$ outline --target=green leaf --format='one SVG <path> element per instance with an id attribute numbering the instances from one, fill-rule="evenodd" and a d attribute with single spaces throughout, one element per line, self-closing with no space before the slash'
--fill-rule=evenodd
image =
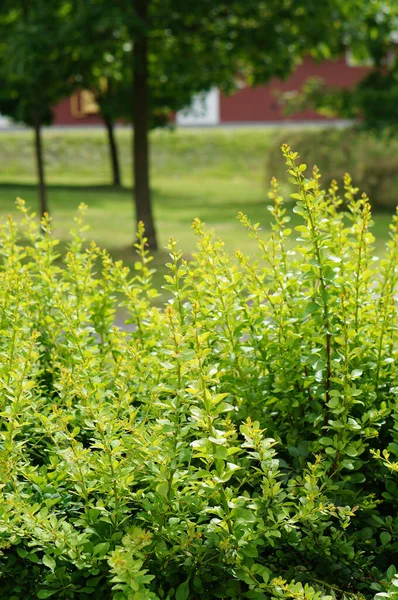
<path id="1" fill-rule="evenodd" d="M 233 515 L 236 520 L 241 520 L 247 522 L 255 522 L 256 518 L 255 514 L 251 511 L 247 509 L 239 508 L 233 510 Z"/>
<path id="2" fill-rule="evenodd" d="M 390 542 L 392 538 L 391 534 L 385 531 L 380 534 L 380 540 L 382 545 L 384 546 L 390 543 Z"/>
<path id="3" fill-rule="evenodd" d="M 373 532 L 372 528 L 368 527 L 364 527 L 366 528 L 362 529 L 361 534 L 362 540 L 366 541 L 367 540 L 371 539 L 373 536 Z"/>
<path id="4" fill-rule="evenodd" d="M 55 570 L 56 564 L 55 560 L 49 555 L 44 555 L 42 559 L 43 564 L 50 568 L 53 572 Z"/>
<path id="5" fill-rule="evenodd" d="M 333 440 L 329 437 L 321 437 L 319 440 L 319 441 L 322 445 L 329 446 L 333 446 Z"/>
<path id="6" fill-rule="evenodd" d="M 254 558 L 258 556 L 258 552 L 257 547 L 255 544 L 247 544 L 247 545 L 243 547 L 243 552 L 245 555 L 246 556 Z"/>
<path id="7" fill-rule="evenodd" d="M 40 599 L 45 599 L 50 597 L 57 593 L 58 593 L 59 590 L 49 590 L 43 589 L 38 592 L 37 597 Z"/>
<path id="8" fill-rule="evenodd" d="M 90 587 L 96 587 L 101 580 L 102 578 L 102 576 L 97 576 L 99 577 L 94 577 L 89 579 L 86 581 L 86 585 Z"/>
<path id="9" fill-rule="evenodd" d="M 161 482 L 163 483 L 159 483 L 156 487 L 156 490 L 158 494 L 164 497 L 167 497 L 169 489 L 169 486 L 167 482 Z"/>
<path id="10" fill-rule="evenodd" d="M 189 595 L 189 585 L 190 579 L 188 576 L 188 579 L 184 582 L 179 585 L 176 590 L 176 594 L 175 596 L 176 600 L 187 600 L 187 599 Z"/>
<path id="11" fill-rule="evenodd" d="M 348 456 L 352 457 L 356 457 L 358 454 L 358 452 L 356 448 L 351 444 L 350 444 L 345 448 L 345 452 Z"/>
<path id="12" fill-rule="evenodd" d="M 396 573 L 396 567 L 393 565 L 392 565 L 388 568 L 387 573 L 387 577 L 390 581 L 393 578 Z"/>
<path id="13" fill-rule="evenodd" d="M 32 551 L 28 553 L 28 557 L 31 562 L 37 563 L 39 560 L 39 558 L 37 554 L 33 551 Z"/>
<path id="14" fill-rule="evenodd" d="M 305 316 L 308 316 L 317 312 L 321 310 L 321 307 L 317 304 L 314 302 L 310 302 L 310 303 L 306 305 L 304 313 Z"/>
<path id="15" fill-rule="evenodd" d="M 303 441 L 299 443 L 297 447 L 298 455 L 304 458 L 308 456 L 309 452 L 308 443 L 307 441 Z"/>
<path id="16" fill-rule="evenodd" d="M 351 378 L 354 379 L 361 377 L 363 373 L 363 371 L 359 369 L 355 369 L 351 371 Z"/>
<path id="17" fill-rule="evenodd" d="M 328 254 L 327 259 L 334 263 L 340 263 L 342 259 L 340 257 L 333 255 L 329 255 Z"/>
<path id="18" fill-rule="evenodd" d="M 99 556 L 104 556 L 108 551 L 110 547 L 110 544 L 107 542 L 103 542 L 105 543 L 100 543 L 95 546 L 94 551 L 94 555 L 96 556 L 101 555 Z"/>

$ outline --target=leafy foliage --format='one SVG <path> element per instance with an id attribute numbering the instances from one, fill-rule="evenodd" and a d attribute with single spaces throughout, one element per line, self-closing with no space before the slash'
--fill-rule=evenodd
<path id="1" fill-rule="evenodd" d="M 31 126 L 37 121 L 43 124 L 51 124 L 53 117 L 52 107 L 71 92 L 69 77 L 73 71 L 74 57 L 73 49 L 69 42 L 69 30 L 61 3 L 57 1 L 49 2 L 38 0 L 31 2 L 5 0 L 0 9 L 0 111 L 15 120 Z"/>
<path id="2" fill-rule="evenodd" d="M 332 180 L 342 180 L 346 171 L 350 173 L 357 186 L 370 196 L 372 207 L 394 211 L 397 204 L 398 182 L 398 145 L 396 139 L 377 132 L 366 131 L 361 127 L 353 127 L 338 129 L 329 127 L 312 130 L 303 130 L 289 133 L 289 139 L 293 147 L 300 147 L 300 153 L 304 161 L 308 164 L 316 164 L 322 173 L 325 185 L 329 186 Z M 267 153 L 266 172 L 274 174 L 279 178 L 283 177 L 284 169 L 277 157 L 275 152 L 284 137 L 280 134 L 276 138 L 273 144 L 273 151 Z"/>
<path id="3" fill-rule="evenodd" d="M 396 110 L 398 94 L 398 71 L 396 63 L 393 67 L 381 70 L 372 70 L 353 88 L 344 88 L 327 85 L 324 79 L 317 77 L 308 78 L 300 89 L 280 94 L 280 100 L 284 107 L 285 114 L 293 114 L 310 107 L 320 114 L 328 118 L 358 119 L 366 129 L 377 132 L 384 131 L 391 135 L 396 133 L 398 123 Z"/>
<path id="4" fill-rule="evenodd" d="M 73 21 L 73 45 L 79 58 L 77 67 L 82 83 L 94 91 L 105 114 L 114 118 L 131 119 L 131 106 L 134 101 L 133 60 L 132 56 L 134 44 L 138 36 L 144 32 L 149 41 L 149 100 L 152 127 L 168 123 L 172 113 L 189 105 L 194 94 L 208 90 L 217 85 L 227 92 L 231 92 L 241 85 L 243 80 L 254 83 L 263 83 L 275 76 L 284 77 L 295 67 L 303 54 L 310 51 L 320 58 L 342 50 L 341 38 L 344 27 L 343 18 L 354 18 L 355 11 L 347 11 L 345 0 L 329 0 L 321 5 L 313 0 L 302 1 L 286 6 L 275 0 L 264 5 L 256 0 L 248 0 L 243 4 L 234 0 L 213 2 L 206 0 L 196 3 L 186 3 L 179 0 L 151 0 L 148 4 L 149 18 L 146 26 L 138 17 L 136 1 L 128 3 L 118 0 L 112 3 L 99 0 L 84 3 L 74 0 L 67 3 L 68 19 Z M 110 83 L 108 87 L 101 85 L 103 77 Z"/>
<path id="5" fill-rule="evenodd" d="M 397 353 L 398 215 L 392 220 L 390 241 L 382 260 L 373 256 L 370 204 L 346 175 L 342 194 L 334 183 L 327 192 L 321 189 L 318 169 L 308 179 L 296 153 L 283 146 L 290 177 L 297 188 L 294 196 L 302 224 L 291 231 L 275 179 L 272 185 L 272 233 L 264 240 L 259 227 L 242 214 L 238 217 L 258 243 L 263 259 L 255 263 L 239 251 L 232 258 L 197 219 L 193 224 L 199 243 L 192 260 L 185 260 L 172 239 L 166 284 L 174 298 L 164 309 L 153 306 L 152 272 L 143 227 L 138 228 L 137 260 L 133 274 L 94 244 L 85 245 L 82 206 L 67 254 L 61 261 L 48 217 L 39 225 L 20 200 L 21 224 L 10 221 L 1 229 L 2 281 L 0 303 L 2 336 L 0 461 L 2 494 L 0 501 L 0 598 L 114 598 L 118 600 L 169 598 L 283 598 L 312 599 L 397 597 L 396 563 L 398 543 L 396 460 L 398 456 Z M 118 307 L 127 312 L 130 332 L 113 326 Z"/>
<path id="6" fill-rule="evenodd" d="M 367 128 L 379 133 L 381 130 L 395 134 L 398 122 L 396 107 L 398 95 L 398 70 L 396 44 L 397 40 L 398 10 L 396 2 L 377 0 L 369 3 L 354 3 L 349 8 L 347 4 L 348 13 L 345 18 L 345 47 L 350 49 L 353 58 L 358 63 L 368 67 L 369 71 L 357 84 L 348 88 L 334 85 L 328 85 L 321 77 L 313 77 L 306 80 L 300 89 L 280 94 L 280 99 L 287 114 L 293 114 L 310 107 L 318 113 L 328 117 L 351 119 L 358 119 Z"/>

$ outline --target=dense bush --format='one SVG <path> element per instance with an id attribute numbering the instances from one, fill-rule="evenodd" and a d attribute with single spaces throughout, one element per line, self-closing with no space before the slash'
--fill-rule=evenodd
<path id="1" fill-rule="evenodd" d="M 398 196 L 398 144 L 395 138 L 379 135 L 353 127 L 338 129 L 331 128 L 301 129 L 288 135 L 292 146 L 300 148 L 301 158 L 310 165 L 316 164 L 319 168 L 327 185 L 334 179 L 339 180 L 344 177 L 345 172 L 349 172 L 356 184 L 369 195 L 373 206 L 378 208 L 395 209 Z M 275 139 L 272 150 L 267 152 L 266 167 L 266 172 L 279 178 L 283 175 L 283 165 L 278 158 L 278 148 L 286 136 L 282 134 Z"/>
<path id="2" fill-rule="evenodd" d="M 272 233 L 263 240 L 259 227 L 240 214 L 242 223 L 257 240 L 263 256 L 258 264 L 238 252 L 231 258 L 198 220 L 194 223 L 199 248 L 190 262 L 184 260 L 172 239 L 169 244 L 170 260 L 167 286 L 174 298 L 164 310 L 154 306 L 150 264 L 143 231 L 139 232 L 134 276 L 93 244 L 85 247 L 83 219 L 79 215 L 68 253 L 61 261 L 48 219 L 39 226 L 20 201 L 21 225 L 10 220 L 1 232 L 1 398 L 0 599 L 11 600 L 42 598 L 117 599 L 260 598 L 330 599 L 335 598 L 398 598 L 398 580 L 394 566 L 398 557 L 397 479 L 398 433 L 398 326 L 395 294 L 398 282 L 398 217 L 394 218 L 385 255 L 380 260 L 373 256 L 370 205 L 346 176 L 342 193 L 334 186 L 322 192 L 317 169 L 310 179 L 287 146 L 282 149 L 296 187 L 296 210 L 303 222 L 292 233 L 275 180 L 273 184 Z M 112 327 L 119 306 L 128 312 L 132 333 Z M 348 211 L 339 210 L 343 197 Z"/>

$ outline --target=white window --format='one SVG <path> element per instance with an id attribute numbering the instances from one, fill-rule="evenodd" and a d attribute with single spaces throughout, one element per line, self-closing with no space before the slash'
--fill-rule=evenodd
<path id="1" fill-rule="evenodd" d="M 5 116 L 3 116 L 0 112 L 0 128 L 7 128 L 10 124 L 10 119 Z"/>
<path id="2" fill-rule="evenodd" d="M 176 124 L 181 126 L 204 125 L 217 125 L 220 121 L 220 98 L 219 89 L 214 88 L 208 92 L 196 95 L 190 106 L 176 113 Z"/>

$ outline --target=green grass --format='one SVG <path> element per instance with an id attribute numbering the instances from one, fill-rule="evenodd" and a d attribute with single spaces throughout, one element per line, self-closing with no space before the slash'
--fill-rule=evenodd
<path id="1" fill-rule="evenodd" d="M 267 152 L 278 152 L 274 140 L 281 137 L 279 129 L 248 129 L 156 131 L 152 133 L 152 183 L 155 213 L 161 249 L 165 246 L 170 235 L 177 239 L 182 250 L 187 254 L 194 249 L 195 239 L 190 226 L 193 219 L 198 217 L 214 229 L 231 251 L 238 247 L 247 254 L 255 255 L 256 247 L 236 219 L 237 212 L 244 211 L 253 221 L 260 222 L 266 230 L 269 222 L 268 203 L 268 175 L 265 171 Z M 109 186 L 110 172 L 105 132 L 101 129 L 67 130 L 45 130 L 44 137 L 48 198 L 56 235 L 65 242 L 77 207 L 83 201 L 89 206 L 88 221 L 90 228 L 89 236 L 102 246 L 108 248 L 115 258 L 122 258 L 128 263 L 133 261 L 132 244 L 135 229 L 131 191 L 131 145 L 130 130 L 118 129 L 117 136 L 120 150 L 124 188 L 118 191 Z M 24 198 L 30 207 L 36 208 L 38 202 L 35 184 L 35 173 L 31 133 L 27 131 L 0 132 L 0 218 L 15 211 L 14 204 L 16 196 Z M 386 238 L 390 214 L 386 212 L 375 215 L 375 233 L 381 248 Z M 160 251 L 154 259 L 161 272 L 166 258 L 165 251 Z M 292 213 L 293 225 L 298 218 Z M 285 137 L 289 143 L 289 129 Z"/>

